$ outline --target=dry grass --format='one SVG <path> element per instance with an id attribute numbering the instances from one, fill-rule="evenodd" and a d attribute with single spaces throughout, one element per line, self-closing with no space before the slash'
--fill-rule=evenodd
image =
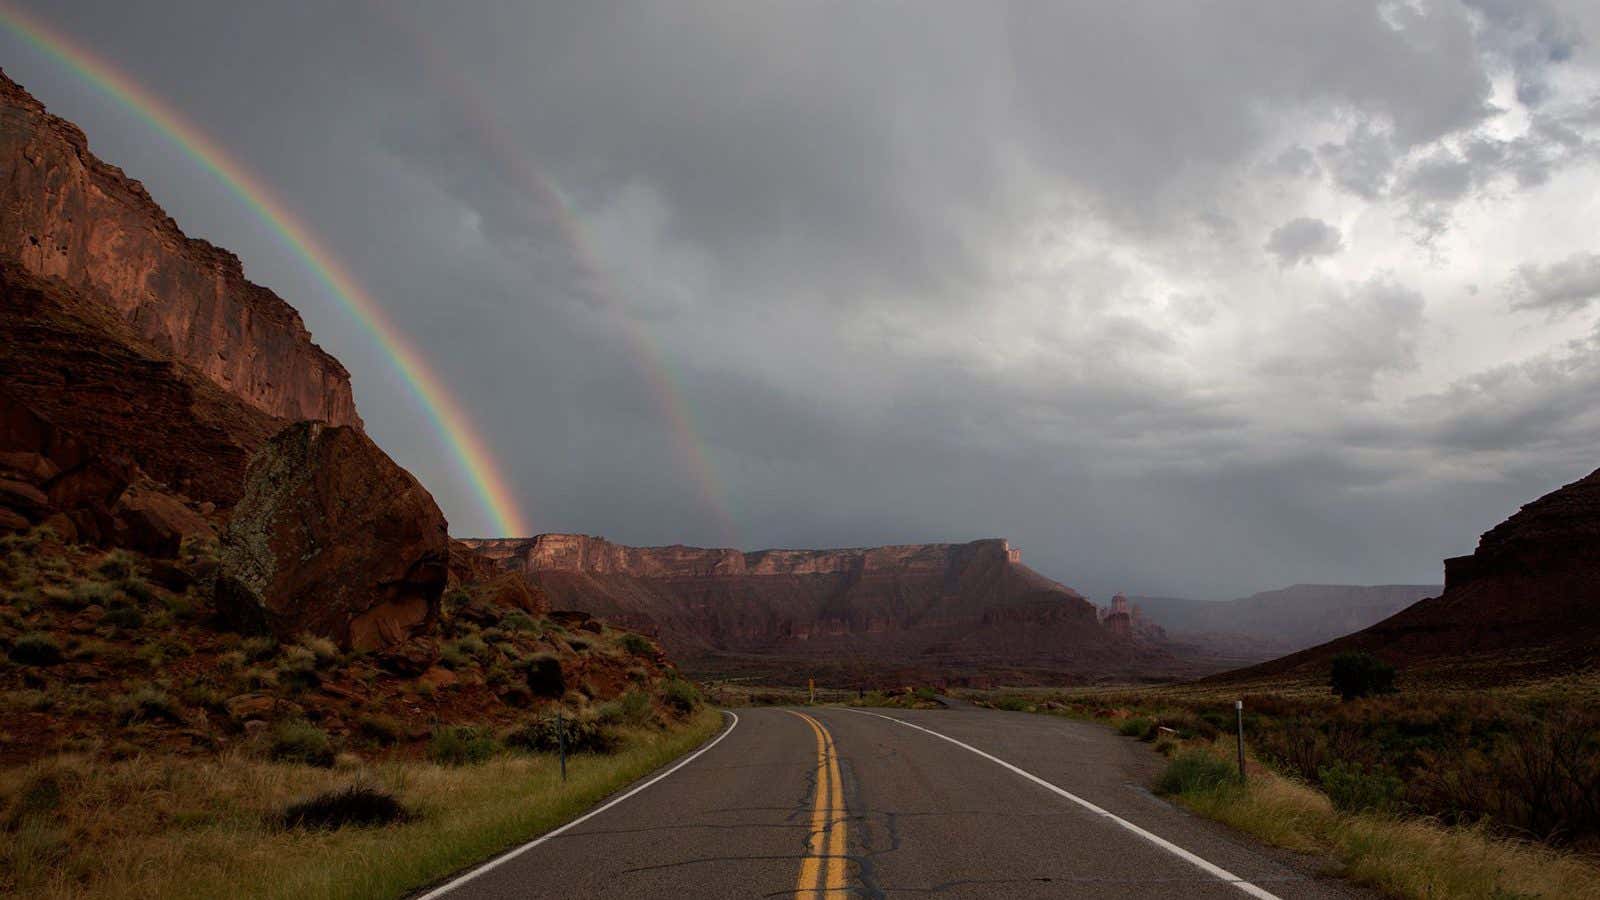
<path id="1" fill-rule="evenodd" d="M 1483 898 L 1561 898 L 1565 900 L 1600 900 L 1600 865 L 1579 856 L 1494 837 L 1478 828 L 1447 828 L 1424 819 L 1335 812 L 1327 797 L 1311 788 L 1260 768 L 1252 777 L 1248 790 L 1190 791 L 1175 798 L 1198 813 L 1254 835 L 1274 845 L 1302 852 L 1329 854 L 1342 862 L 1344 876 L 1395 897 L 1423 900 L 1479 900 Z M 1227 741 L 1215 748 L 1225 756 Z"/>
<path id="2" fill-rule="evenodd" d="M 480 765 L 453 767 L 398 760 L 344 771 L 254 760 L 235 754 L 204 760 L 163 755 L 110 763 L 64 756 L 0 774 L 0 839 L 0 893 L 33 898 L 239 897 L 320 900 L 393 897 L 438 879 L 574 817 L 609 794 L 699 745 L 721 726 L 716 710 L 703 709 L 671 730 L 631 729 L 620 752 L 607 756 L 578 756 L 568 761 L 569 780 L 561 783 L 557 762 L 549 756 L 501 756 Z M 291 803 L 355 783 L 393 792 L 416 816 L 410 824 L 306 832 L 282 830 L 272 820 Z"/>

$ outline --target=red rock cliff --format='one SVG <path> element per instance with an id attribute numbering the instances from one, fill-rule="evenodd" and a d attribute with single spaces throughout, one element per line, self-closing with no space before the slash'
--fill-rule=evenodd
<path id="1" fill-rule="evenodd" d="M 969 557 L 986 554 L 1009 563 L 1020 563 L 1020 553 L 1010 550 L 1004 539 L 990 539 L 961 544 L 924 544 L 825 550 L 770 549 L 747 553 L 732 549 L 697 548 L 680 545 L 656 547 L 626 547 L 595 536 L 552 533 L 525 539 L 478 539 L 470 541 L 479 553 L 518 570 L 623 575 L 645 578 L 701 578 L 715 576 L 876 575 L 942 575 Z M 1054 585 L 1067 595 L 1082 598 L 1068 587 Z"/>
<path id="2" fill-rule="evenodd" d="M 1075 591 L 1021 565 L 1020 555 L 1003 540 L 843 549 L 742 551 L 678 546 L 633 548 L 585 535 L 549 534 L 526 539 L 468 541 L 479 554 L 523 575 L 551 598 L 552 605 L 578 609 L 657 634 L 667 649 L 702 672 L 757 671 L 765 677 L 783 677 L 831 666 L 845 679 L 888 671 L 952 678 L 1022 668 L 1081 674 L 1132 671 L 1165 661 L 1161 652 L 1115 636 L 1097 623 L 1094 607 Z"/>
<path id="3" fill-rule="evenodd" d="M 313 342 L 298 313 L 274 293 L 245 279 L 237 256 L 204 241 L 188 238 L 137 181 L 91 154 L 82 130 L 51 113 L 0 71 L 0 253 L 12 257 L 33 274 L 57 278 L 110 306 L 145 340 L 199 371 L 225 390 L 267 414 L 284 419 L 322 419 L 334 424 L 360 426 L 346 369 Z"/>

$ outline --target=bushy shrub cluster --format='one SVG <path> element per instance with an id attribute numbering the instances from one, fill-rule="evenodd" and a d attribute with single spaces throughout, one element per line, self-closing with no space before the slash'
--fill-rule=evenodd
<path id="1" fill-rule="evenodd" d="M 620 746 L 620 739 L 610 726 L 594 715 L 557 715 L 548 713 L 528 721 L 508 734 L 505 739 L 508 746 L 531 752 L 554 753 L 561 749 L 562 734 L 565 733 L 565 747 L 567 753 L 612 753 Z"/>
<path id="2" fill-rule="evenodd" d="M 428 745 L 427 751 L 428 759 L 439 764 L 456 766 L 484 762 L 496 754 L 501 747 L 492 734 L 484 730 L 468 726 L 445 726 L 435 729 Z"/>
<path id="3" fill-rule="evenodd" d="M 601 707 L 596 715 L 602 723 L 610 724 L 640 726 L 650 723 L 654 717 L 654 710 L 648 695 L 639 690 L 631 690 Z"/>
<path id="4" fill-rule="evenodd" d="M 1453 696 L 1376 697 L 1320 708 L 1310 706 L 1273 715 L 1251 714 L 1247 720 L 1247 739 L 1258 755 L 1281 770 L 1323 788 L 1340 808 L 1409 811 L 1456 823 L 1486 822 L 1505 833 L 1563 844 L 1600 840 L 1600 711 L 1582 706 L 1520 709 L 1499 701 Z"/>
<path id="5" fill-rule="evenodd" d="M 1163 795 L 1193 795 L 1237 788 L 1240 784 L 1237 769 L 1228 762 L 1208 752 L 1201 750 L 1191 750 L 1175 756 L 1157 780 L 1154 787 L 1156 792 Z"/>
<path id="6" fill-rule="evenodd" d="M 681 714 L 690 714 L 701 705 L 701 697 L 699 691 L 693 683 L 683 678 L 674 677 L 666 681 L 662 688 L 663 699 L 668 707 Z"/>
<path id="7" fill-rule="evenodd" d="M 1348 652 L 1337 655 L 1331 662 L 1330 682 L 1333 691 L 1346 701 L 1370 696 L 1395 693 L 1395 668 L 1370 654 L 1363 652 Z"/>
<path id="8" fill-rule="evenodd" d="M 628 632 L 623 634 L 619 642 L 620 647 L 632 655 L 642 657 L 652 657 L 656 651 L 654 644 L 648 639 L 641 635 L 633 632 Z"/>

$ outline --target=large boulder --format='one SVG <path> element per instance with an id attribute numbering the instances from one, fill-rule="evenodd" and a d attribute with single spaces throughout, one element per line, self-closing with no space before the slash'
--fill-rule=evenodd
<path id="1" fill-rule="evenodd" d="M 244 493 L 231 514 L 222 538 L 217 594 L 218 611 L 238 629 L 270 631 L 283 639 L 306 633 L 332 638 L 345 648 L 367 650 L 398 644 L 433 624 L 448 574 L 448 524 L 430 494 L 357 428 L 302 421 L 281 431 L 250 461 Z"/>
<path id="2" fill-rule="evenodd" d="M 185 538 L 215 539 L 215 532 L 210 522 L 176 497 L 156 489 L 149 484 L 135 483 L 124 492 L 113 511 L 116 522 L 116 543 L 151 557 L 171 559 L 177 556 Z"/>

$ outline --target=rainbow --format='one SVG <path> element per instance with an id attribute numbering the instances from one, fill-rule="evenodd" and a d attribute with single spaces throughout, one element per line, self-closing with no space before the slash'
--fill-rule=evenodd
<path id="1" fill-rule="evenodd" d="M 501 536 L 525 536 L 531 533 L 516 501 L 516 495 L 462 403 L 448 389 L 378 303 L 312 233 L 257 177 L 181 114 L 106 61 L 37 18 L 0 0 L 0 24 L 134 113 L 220 181 L 266 223 L 379 345 L 452 453 L 457 464 Z"/>
<path id="2" fill-rule="evenodd" d="M 636 368 L 648 386 L 669 427 L 678 459 L 696 484 L 701 504 L 714 520 L 725 545 L 738 545 L 725 487 L 716 476 L 708 451 L 695 425 L 693 410 L 656 341 L 636 318 L 628 316 L 576 212 L 561 191 L 520 151 L 517 141 L 506 132 L 470 83 L 450 65 L 431 39 L 390 4 L 375 1 L 367 6 L 413 43 L 422 62 L 422 71 L 449 93 L 480 144 L 517 188 L 546 211 L 557 227 L 591 299 L 615 322 Z"/>

